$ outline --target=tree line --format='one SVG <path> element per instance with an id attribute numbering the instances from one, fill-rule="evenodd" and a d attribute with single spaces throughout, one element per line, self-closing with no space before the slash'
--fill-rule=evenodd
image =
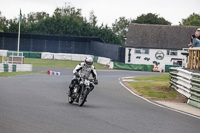
<path id="1" fill-rule="evenodd" d="M 80 36 L 93 36 L 102 38 L 106 43 L 125 45 L 125 41 L 127 30 L 128 32 L 128 27 L 130 23 L 149 24 L 171 25 L 171 22 L 168 21 L 156 14 L 151 13 L 143 14 L 139 16 L 135 19 L 128 19 L 124 17 L 120 17 L 113 23 L 111 27 L 102 23 L 99 27 L 97 24 L 98 20 L 93 11 L 90 12 L 90 16 L 88 20 L 81 15 L 81 9 L 77 9 L 74 7 L 68 6 L 65 8 L 56 8 L 52 16 L 45 12 L 32 12 L 26 15 L 24 14 L 22 17 L 21 29 L 21 33 L 36 34 L 50 34 L 57 35 Z M 4 17 L 0 10 L 0 32 L 18 32 L 18 18 L 10 19 L 9 20 Z M 193 13 L 187 18 L 182 20 L 179 24 L 180 25 L 200 26 L 200 14 Z"/>

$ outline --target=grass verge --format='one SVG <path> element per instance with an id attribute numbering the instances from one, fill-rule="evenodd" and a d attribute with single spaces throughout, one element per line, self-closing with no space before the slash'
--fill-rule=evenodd
<path id="1" fill-rule="evenodd" d="M 133 91 L 139 95 L 149 99 L 156 100 L 165 100 L 174 101 L 185 102 L 185 98 L 175 90 L 174 89 L 170 87 L 169 80 L 169 74 L 164 74 L 160 75 L 152 76 L 143 77 L 139 77 L 133 78 L 134 82 L 125 82 L 125 85 L 131 89 Z"/>
<path id="2" fill-rule="evenodd" d="M 34 68 L 35 67 L 39 67 L 54 68 L 75 68 L 77 64 L 81 63 L 83 61 L 77 61 L 61 60 L 55 60 L 43 59 L 29 58 L 25 58 L 24 63 L 27 64 L 32 64 Z M 95 63 L 94 64 L 95 68 L 98 69 L 106 69 L 106 66 L 101 64 Z"/>
<path id="3" fill-rule="evenodd" d="M 0 77 L 4 77 L 15 76 L 21 75 L 32 74 L 43 74 L 47 72 L 2 72 L 1 74 L 0 72 Z"/>

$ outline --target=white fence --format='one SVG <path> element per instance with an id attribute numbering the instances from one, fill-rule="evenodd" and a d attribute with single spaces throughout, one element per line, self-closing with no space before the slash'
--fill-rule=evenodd
<path id="1" fill-rule="evenodd" d="M 80 61 L 84 61 L 86 58 L 87 57 L 89 56 L 94 57 L 93 55 L 77 54 L 73 54 L 61 53 L 53 53 L 43 52 L 41 58 L 44 59 L 50 59 L 65 60 Z M 98 57 L 97 62 L 97 63 L 101 64 L 108 65 L 110 66 L 111 60 L 110 58 L 100 57 Z"/>

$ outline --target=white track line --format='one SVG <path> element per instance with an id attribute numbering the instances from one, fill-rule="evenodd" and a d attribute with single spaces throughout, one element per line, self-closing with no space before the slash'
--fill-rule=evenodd
<path id="1" fill-rule="evenodd" d="M 138 95 L 132 91 L 122 83 L 120 78 L 119 77 L 119 82 L 123 87 L 134 95 L 152 104 L 160 107 L 168 109 L 173 111 L 178 112 L 182 114 L 184 114 L 195 118 L 200 119 L 200 117 L 194 115 L 181 111 L 175 109 L 165 106 L 162 105 L 151 101 L 145 98 Z"/>

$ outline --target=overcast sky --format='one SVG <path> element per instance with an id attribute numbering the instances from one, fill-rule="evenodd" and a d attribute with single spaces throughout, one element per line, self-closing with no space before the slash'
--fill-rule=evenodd
<path id="1" fill-rule="evenodd" d="M 49 13 L 51 16 L 57 7 L 64 7 L 66 3 L 70 3 L 71 6 L 82 9 L 82 15 L 88 19 L 89 17 L 89 13 L 93 10 L 95 15 L 97 16 L 98 24 L 104 23 L 109 25 L 110 27 L 113 22 L 120 17 L 125 16 L 128 20 L 128 18 L 135 19 L 142 14 L 152 13 L 157 14 L 162 17 L 169 21 L 174 25 L 178 25 L 182 20 L 183 18 L 187 18 L 190 14 L 195 13 L 200 14 L 200 0 L 0 0 L 0 10 L 3 16 L 4 16 L 8 19 L 13 19 L 14 17 L 18 17 L 20 9 L 21 8 L 23 14 L 27 14 L 31 12 L 39 12 L 43 11 Z"/>

